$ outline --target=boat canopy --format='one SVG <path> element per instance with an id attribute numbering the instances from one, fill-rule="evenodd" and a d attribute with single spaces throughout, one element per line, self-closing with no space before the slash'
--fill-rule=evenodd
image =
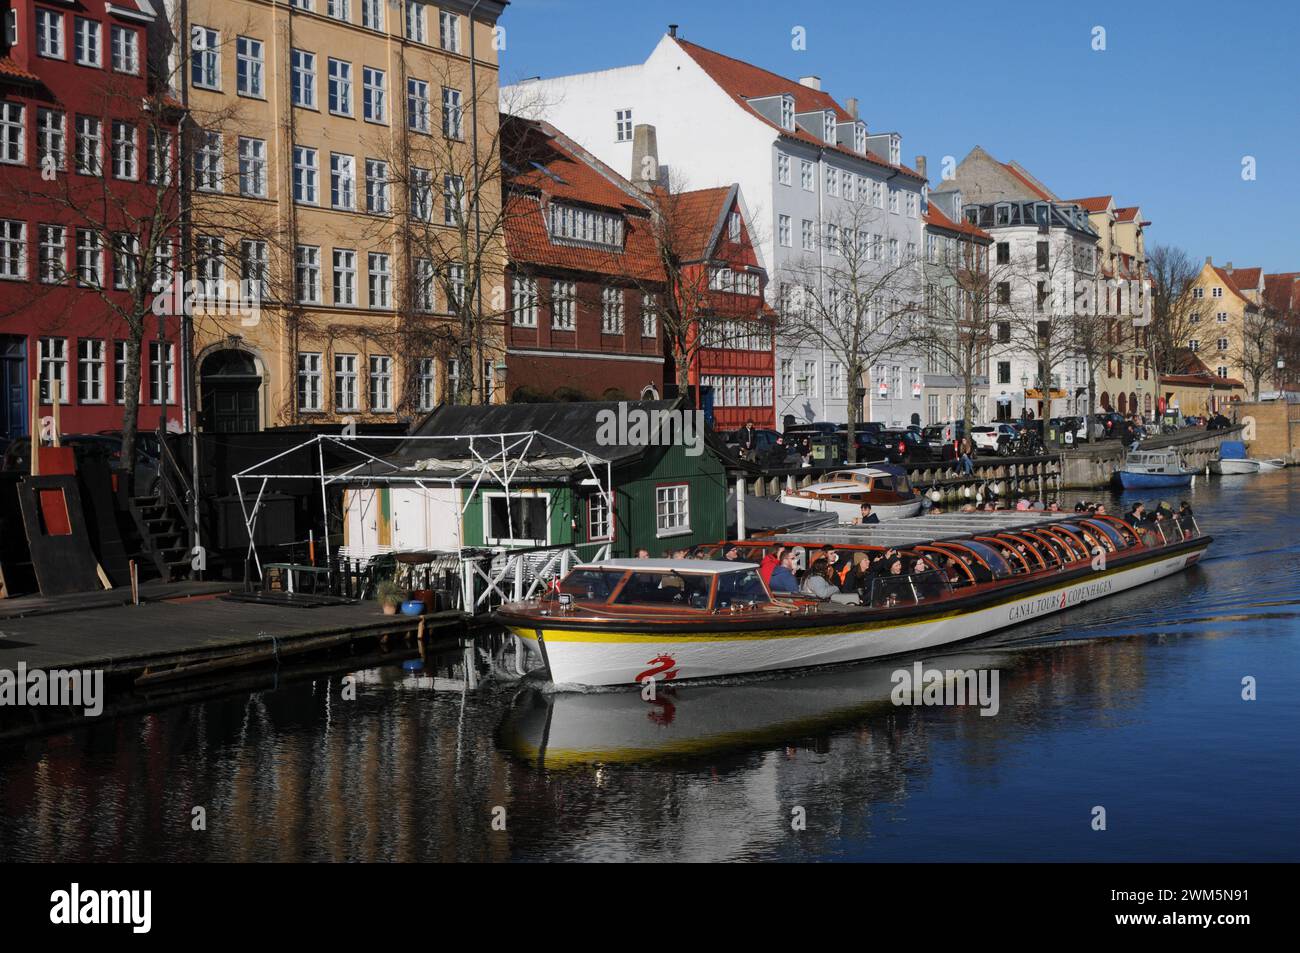
<path id="1" fill-rule="evenodd" d="M 630 607 L 655 607 L 671 609 L 727 609 L 735 605 L 768 603 L 772 598 L 754 563 L 707 560 L 626 559 L 604 561 L 576 566 L 559 585 L 559 592 L 580 603 Z"/>

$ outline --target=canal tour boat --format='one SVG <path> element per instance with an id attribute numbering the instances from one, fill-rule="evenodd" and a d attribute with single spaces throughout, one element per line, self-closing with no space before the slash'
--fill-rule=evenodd
<path id="1" fill-rule="evenodd" d="M 628 685 L 783 671 L 912 653 L 967 640 L 1169 576 L 1196 563 L 1211 542 L 1190 516 L 1134 525 L 1114 517 L 1034 513 L 935 516 L 881 526 L 851 527 L 865 542 L 833 543 L 840 559 L 900 554 L 905 571 L 870 576 L 861 589 L 821 601 L 809 594 L 773 592 L 760 572 L 760 560 L 779 543 L 775 539 L 716 545 L 705 556 L 739 546 L 744 561 L 717 559 L 613 559 L 578 565 L 542 598 L 502 605 L 495 615 L 546 668 L 557 689 Z M 805 553 L 822 549 L 821 537 L 806 540 Z M 906 533 L 889 537 L 890 527 L 907 528 Z"/>
<path id="2" fill-rule="evenodd" d="M 783 492 L 779 501 L 785 504 L 815 511 L 836 513 L 840 523 L 850 523 L 860 516 L 862 503 L 869 503 L 879 521 L 915 516 L 922 507 L 921 497 L 912 489 L 905 469 L 886 463 L 878 463 L 871 466 L 830 472 L 821 481 L 800 489 Z"/>
<path id="3" fill-rule="evenodd" d="M 1128 453 L 1124 466 L 1118 471 L 1118 477 L 1125 490 L 1185 486 L 1191 485 L 1195 471 L 1186 467 L 1178 453 L 1173 450 L 1154 450 L 1150 451 L 1132 451 Z"/>

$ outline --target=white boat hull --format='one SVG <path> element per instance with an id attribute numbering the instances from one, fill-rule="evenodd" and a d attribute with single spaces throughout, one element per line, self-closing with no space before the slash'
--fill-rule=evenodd
<path id="1" fill-rule="evenodd" d="M 1258 463 L 1260 471 L 1267 471 L 1280 470 L 1286 468 L 1286 460 L 1279 458 L 1275 458 L 1256 461 Z"/>
<path id="2" fill-rule="evenodd" d="M 1212 473 L 1223 475 L 1237 475 L 1257 473 L 1262 468 L 1259 461 L 1248 459 L 1213 460 L 1209 464 L 1209 468 Z"/>
<path id="3" fill-rule="evenodd" d="M 1166 556 L 1131 567 L 1106 570 L 1036 594 L 1010 598 L 985 607 L 924 618 L 914 622 L 896 618 L 872 624 L 859 620 L 833 628 L 834 617 L 827 613 L 827 628 L 805 634 L 788 628 L 749 632 L 680 634 L 566 630 L 551 621 L 541 646 L 535 630 L 511 626 L 525 646 L 545 659 L 553 683 L 560 689 L 637 684 L 650 677 L 673 681 L 779 671 L 842 663 L 927 650 L 972 638 L 1135 587 L 1180 572 L 1199 558 L 1200 549 Z"/>
<path id="4" fill-rule="evenodd" d="M 861 516 L 861 503 L 856 501 L 840 501 L 830 497 L 807 497 L 783 492 L 780 498 L 781 503 L 816 512 L 830 512 L 836 514 L 841 524 L 849 524 Z M 898 503 L 872 503 L 872 512 L 882 521 L 916 516 L 922 508 L 922 500 L 918 497 L 909 501 Z"/>

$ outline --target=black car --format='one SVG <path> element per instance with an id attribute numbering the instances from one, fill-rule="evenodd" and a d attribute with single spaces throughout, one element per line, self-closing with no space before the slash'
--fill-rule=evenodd
<path id="1" fill-rule="evenodd" d="M 882 431 L 880 437 L 890 463 L 906 463 L 925 462 L 942 459 L 942 450 L 934 451 L 920 435 L 911 429 L 895 428 Z"/>

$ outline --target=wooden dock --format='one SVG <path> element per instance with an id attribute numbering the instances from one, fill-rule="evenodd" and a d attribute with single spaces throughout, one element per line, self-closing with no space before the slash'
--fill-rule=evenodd
<path id="1" fill-rule="evenodd" d="M 216 591 L 161 599 L 138 605 L 89 605 L 76 610 L 0 616 L 0 669 L 15 671 L 21 662 L 28 670 L 73 669 L 102 670 L 108 681 L 129 679 L 139 686 L 262 665 L 278 665 L 283 658 L 337 650 L 355 643 L 368 647 L 381 641 L 435 638 L 452 641 L 469 633 L 468 619 L 458 610 L 414 616 L 385 616 L 375 601 L 307 608 L 269 604 L 224 601 Z"/>

